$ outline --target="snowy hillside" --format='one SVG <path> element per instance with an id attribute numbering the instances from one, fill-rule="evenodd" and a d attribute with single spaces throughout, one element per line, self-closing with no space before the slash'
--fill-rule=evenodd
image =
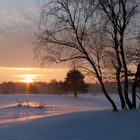
<path id="1" fill-rule="evenodd" d="M 140 110 L 119 112 L 112 112 L 109 104 L 106 100 L 103 95 L 82 95 L 77 99 L 72 96 L 62 96 L 40 95 L 0 95 L 0 102 L 1 106 L 0 111 L 0 139 L 5 140 L 131 140 L 140 139 L 139 133 L 140 127 L 139 122 L 140 114 Z M 20 100 L 25 100 L 23 101 L 29 100 L 29 104 L 33 107 L 15 107 L 17 103 L 16 102 L 16 97 Z M 46 102 L 46 108 L 42 109 L 35 108 L 37 107 L 39 102 Z M 117 100 L 116 95 L 112 95 Z"/>
<path id="2" fill-rule="evenodd" d="M 2 125 L 8 123 L 12 123 L 22 121 L 26 121 L 39 118 L 57 115 L 74 112 L 88 111 L 93 110 L 109 109 L 110 107 L 109 103 L 106 101 L 102 95 L 97 96 L 93 95 L 82 95 L 78 98 L 77 99 L 75 98 L 71 95 L 70 96 L 64 95 L 60 96 L 48 95 L 41 94 L 43 95 L 28 95 L 13 94 L 9 95 L 0 95 L 0 125 Z M 24 102 L 25 107 L 16 107 L 17 103 L 16 99 L 17 99 Z M 45 103 L 46 108 L 42 109 L 39 109 L 35 107 L 39 106 L 40 102 L 43 103 Z M 26 107 L 27 105 L 27 101 L 28 99 L 28 104 L 32 107 Z"/>

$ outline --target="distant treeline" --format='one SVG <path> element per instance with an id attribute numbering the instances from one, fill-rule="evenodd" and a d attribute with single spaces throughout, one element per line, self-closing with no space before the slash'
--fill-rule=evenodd
<path id="1" fill-rule="evenodd" d="M 25 83 L 17 82 L 4 82 L 0 84 L 0 94 L 15 94 L 19 93 L 28 94 L 40 94 L 38 93 L 43 94 L 63 94 L 69 92 L 65 87 L 64 84 L 64 82 L 60 81 L 59 82 L 55 80 L 52 80 L 50 83 L 42 82 Z"/>
<path id="2" fill-rule="evenodd" d="M 49 83 L 43 82 L 25 83 L 15 82 L 4 82 L 0 84 L 0 94 L 21 94 L 19 93 L 24 94 L 65 94 L 63 93 L 67 94 L 71 91 L 69 91 L 65 88 L 63 84 L 64 84 L 63 81 L 60 81 L 53 80 Z M 83 91 L 83 93 L 85 93 L 89 92 L 95 94 L 102 93 L 101 88 L 100 90 L 100 85 L 98 84 L 88 84 L 88 89 L 87 91 Z M 114 83 L 107 83 L 105 84 L 107 88 L 110 92 L 110 93 L 114 93 L 116 92 L 116 88 Z"/>

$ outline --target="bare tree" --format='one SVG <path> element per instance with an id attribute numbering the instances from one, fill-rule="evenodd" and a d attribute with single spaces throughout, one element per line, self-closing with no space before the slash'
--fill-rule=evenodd
<path id="1" fill-rule="evenodd" d="M 40 44 L 34 49 L 38 57 L 45 63 L 49 60 L 59 63 L 62 62 L 73 61 L 80 61 L 81 67 L 90 73 L 97 78 L 101 86 L 103 92 L 115 111 L 118 110 L 114 102 L 108 94 L 104 84 L 103 77 L 102 63 L 102 59 L 104 56 L 103 52 L 106 47 L 106 43 L 105 34 L 99 30 L 99 18 L 96 12 L 96 7 L 91 0 L 52 0 L 48 3 L 44 0 L 44 3 L 42 4 L 42 8 L 40 28 L 41 33 L 38 39 Z"/>
<path id="2" fill-rule="evenodd" d="M 122 105 L 122 108 L 126 108 L 125 100 L 130 109 L 134 107 L 130 100 L 128 96 L 128 69 L 126 61 L 125 47 L 124 43 L 126 30 L 127 30 L 133 19 L 136 13 L 136 9 L 137 9 L 139 4 L 137 1 L 133 0 L 134 1 L 128 0 L 97 0 L 98 5 L 99 9 L 102 13 L 106 22 L 105 30 L 110 36 L 110 37 L 112 40 L 113 45 L 112 45 L 116 54 L 115 54 L 117 62 L 117 65 L 115 65 L 116 71 L 116 80 L 118 84 L 118 93 L 119 93 Z M 121 75 L 122 71 L 124 74 L 124 97 L 123 94 L 121 82 Z"/>
<path id="3" fill-rule="evenodd" d="M 130 60 L 133 64 L 133 65 L 137 66 L 137 70 L 135 74 L 132 74 L 132 76 L 136 76 L 135 77 L 132 84 L 132 102 L 134 106 L 135 109 L 137 106 L 136 97 L 138 97 L 140 99 L 137 95 L 136 90 L 137 86 L 139 86 L 140 80 L 140 33 L 136 39 L 138 40 L 135 42 L 135 47 L 134 47 L 130 49 L 129 48 L 128 55 L 131 56 L 131 60 Z"/>

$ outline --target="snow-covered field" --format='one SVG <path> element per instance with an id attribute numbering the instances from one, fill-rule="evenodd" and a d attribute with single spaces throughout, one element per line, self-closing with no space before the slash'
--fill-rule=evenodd
<path id="1" fill-rule="evenodd" d="M 106 101 L 102 95 L 98 96 L 92 95 L 80 95 L 80 97 L 76 98 L 73 97 L 73 95 L 60 95 L 62 96 L 56 95 L 49 95 L 43 94 L 37 95 L 35 94 L 31 95 L 15 94 L 12 94 L 8 95 L 0 95 L 0 126 L 3 125 L 11 123 L 15 123 L 19 122 L 28 121 L 39 118 L 54 116 L 68 113 L 75 112 L 89 111 L 98 110 L 108 109 L 111 107 L 110 106 L 107 101 Z M 16 100 L 17 100 L 25 102 L 23 103 L 23 107 L 16 107 L 18 103 Z M 45 108 L 41 109 L 37 108 L 39 106 L 40 102 L 43 103 L 45 103 Z M 28 105 L 32 107 L 27 107 L 27 99 L 28 101 Z"/>
<path id="2" fill-rule="evenodd" d="M 111 112 L 111 107 L 107 100 L 105 99 L 103 95 L 80 95 L 80 97 L 76 99 L 72 95 L 66 96 L 68 95 L 55 96 L 57 95 L 26 95 L 13 94 L 9 95 L 0 95 L 0 140 L 136 140 L 140 139 L 139 131 L 140 129 L 139 118 L 140 120 L 140 110 L 131 111 L 115 112 Z M 25 101 L 24 106 L 22 107 L 16 107 L 17 104 L 16 99 Z M 40 102 L 44 102 L 46 105 L 46 107 L 42 109 L 37 108 Z M 112 95 L 116 102 L 118 105 L 118 99 L 116 95 Z M 27 107 L 26 104 L 27 99 L 31 107 Z"/>

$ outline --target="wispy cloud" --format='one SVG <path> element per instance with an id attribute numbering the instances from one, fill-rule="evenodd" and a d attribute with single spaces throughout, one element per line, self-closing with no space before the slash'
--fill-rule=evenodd
<path id="1" fill-rule="evenodd" d="M 38 81 L 43 81 L 48 82 L 53 79 L 62 80 L 63 80 L 66 75 L 66 74 L 68 70 L 67 68 L 43 68 L 45 69 L 40 68 L 36 68 L 28 67 L 30 68 L 22 67 L 24 68 L 14 67 L 0 67 L 0 82 L 7 81 L 14 81 L 18 82 L 24 80 L 24 78 L 30 76 L 33 80 Z"/>
<path id="2" fill-rule="evenodd" d="M 55 68 L 50 69 L 32 68 L 33 64 L 33 36 L 35 32 L 38 27 L 39 18 L 40 14 L 39 3 L 36 3 L 40 1 L 41 0 L 0 0 L 0 82 L 5 81 L 20 81 L 24 78 L 20 75 L 31 75 L 36 76 L 35 80 L 38 81 L 49 81 L 52 79 L 64 80 L 63 79 L 66 73 L 67 69 Z"/>
<path id="3" fill-rule="evenodd" d="M 0 67 L 0 70 L 4 70 L 15 71 L 38 71 L 42 69 L 40 68 L 28 68 L 14 67 Z"/>
<path id="4" fill-rule="evenodd" d="M 36 29 L 38 28 L 39 14 L 40 13 L 39 6 L 37 3 L 37 0 L 1 0 L 0 3 L 0 55 L 1 57 L 0 62 L 0 66 L 19 66 L 23 67 L 26 66 L 30 66 L 32 65 L 33 57 L 33 39 Z"/>
<path id="5" fill-rule="evenodd" d="M 1 35 L 4 35 L 9 34 L 13 33 L 13 34 L 26 28 L 27 26 L 28 30 L 29 30 L 34 27 L 35 21 L 39 16 L 39 6 L 34 2 L 30 0 L 8 0 L 4 1 L 0 1 L 0 29 L 2 32 L 3 34 L 4 32 L 6 33 Z M 32 28 L 29 28 L 30 27 Z"/>

